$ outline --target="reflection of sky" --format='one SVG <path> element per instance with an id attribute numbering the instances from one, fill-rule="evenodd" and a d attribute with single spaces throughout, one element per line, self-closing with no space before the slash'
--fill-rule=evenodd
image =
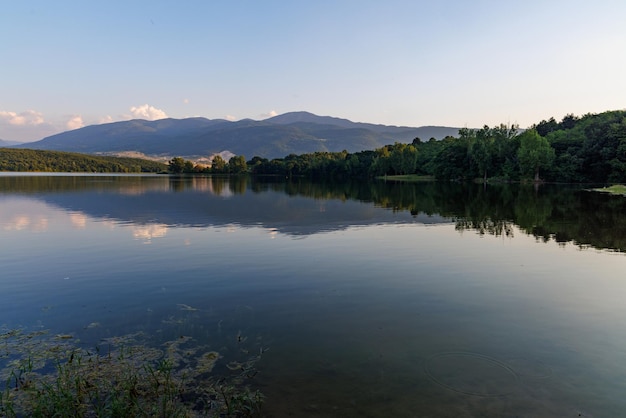
<path id="1" fill-rule="evenodd" d="M 546 311 L 555 318 L 576 318 L 583 323 L 599 327 L 617 313 L 626 317 L 626 304 L 622 304 L 626 289 L 622 275 L 626 268 L 626 258 L 623 254 L 580 249 L 573 244 L 559 245 L 554 242 L 539 242 L 514 227 L 514 238 L 486 236 L 480 237 L 472 231 L 457 232 L 452 225 L 398 224 L 348 227 L 338 231 L 313 234 L 295 244 L 293 236 L 281 234 L 277 228 L 266 226 L 241 228 L 232 222 L 219 227 L 178 227 L 158 222 L 144 223 L 121 222 L 105 218 L 92 218 L 80 211 L 66 211 L 27 197 L 1 197 L 0 202 L 0 228 L 3 265 L 27 263 L 31 253 L 43 266 L 48 262 L 59 270 L 42 268 L 42 277 L 52 280 L 84 276 L 94 267 L 113 269 L 117 263 L 121 275 L 128 269 L 127 260 L 138 271 L 151 270 L 151 253 L 137 249 L 137 245 L 150 244 L 163 254 L 161 258 L 175 265 L 180 258 L 191 258 L 190 264 L 207 261 L 238 263 L 242 253 L 254 263 L 237 267 L 260 274 L 271 271 L 279 264 L 286 277 L 299 275 L 301 271 L 318 272 L 320 281 L 329 275 L 322 267 L 358 262 L 355 272 L 367 272 L 366 280 L 384 280 L 387 286 L 406 287 L 417 281 L 426 285 L 436 270 L 437 288 L 446 300 L 461 304 L 477 304 L 500 312 L 507 303 L 523 308 L 529 317 L 539 321 Z M 82 260 L 89 260 L 90 266 L 81 265 Z M 311 258 L 301 258 L 303 254 L 311 254 Z M 233 247 L 242 250 L 233 254 Z M 427 271 L 419 271 L 426 265 Z"/>
<path id="2" fill-rule="evenodd" d="M 244 227 L 232 222 L 209 225 L 183 226 L 156 221 L 132 222 L 92 216 L 77 210 L 63 210 L 28 197 L 0 198 L 0 265 L 4 266 L 0 282 L 0 316 L 2 323 L 61 327 L 60 333 L 83 330 L 90 322 L 101 322 L 103 327 L 159 326 L 162 316 L 180 312 L 176 304 L 185 304 L 219 316 L 233 306 L 252 307 L 258 325 L 269 327 L 276 342 L 271 351 L 299 353 L 307 344 L 318 349 L 328 343 L 334 353 L 337 344 L 347 346 L 352 352 L 380 347 L 416 364 L 429 355 L 447 350 L 485 353 L 500 359 L 525 355 L 551 364 L 556 384 L 589 385 L 589 376 L 606 378 L 612 384 L 598 389 L 598 393 L 626 388 L 614 375 L 626 375 L 626 335 L 623 331 L 626 255 L 577 248 L 574 244 L 541 243 L 514 227 L 513 238 L 456 231 L 454 224 L 426 225 L 414 222 L 378 223 L 312 233 L 302 239 L 265 224 Z"/>
<path id="3" fill-rule="evenodd" d="M 16 198 L 0 198 L 0 229 L 7 231 L 13 231 L 28 230 L 36 232 L 44 232 L 48 229 L 51 218 L 57 220 L 66 215 L 61 212 L 55 214 L 51 211 L 49 206 L 36 200 Z"/>

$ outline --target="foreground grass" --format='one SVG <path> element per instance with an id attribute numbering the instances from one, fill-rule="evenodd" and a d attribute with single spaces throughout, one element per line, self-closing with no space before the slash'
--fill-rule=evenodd
<path id="1" fill-rule="evenodd" d="M 257 391 L 250 390 L 244 383 L 256 374 L 255 364 L 264 350 L 241 361 L 225 362 L 220 354 L 201 346 L 194 346 L 191 337 L 182 337 L 162 344 L 162 349 L 149 346 L 142 342 L 143 336 L 138 334 L 108 339 L 101 348 L 90 350 L 78 347 L 67 335 L 48 336 L 45 332 L 24 333 L 20 330 L 0 331 L 0 360 L 5 360 L 6 367 L 0 369 L 0 416 L 14 418 L 23 417 L 251 417 L 259 415 L 263 396 Z M 211 372 L 218 363 L 223 363 L 221 377 Z"/>
<path id="2" fill-rule="evenodd" d="M 626 196 L 626 185 L 621 185 L 617 184 L 619 185 L 613 185 L 608 187 L 592 189 L 594 191 L 613 194 L 614 195 L 619 195 Z"/>

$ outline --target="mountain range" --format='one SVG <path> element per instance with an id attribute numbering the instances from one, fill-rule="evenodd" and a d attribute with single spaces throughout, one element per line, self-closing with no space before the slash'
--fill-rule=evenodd
<path id="1" fill-rule="evenodd" d="M 352 152 L 375 149 L 396 142 L 408 143 L 418 136 L 421 140 L 440 139 L 458 134 L 458 128 L 434 126 L 412 127 L 402 127 L 353 122 L 346 119 L 316 115 L 306 112 L 291 112 L 260 121 L 246 119 L 234 122 L 222 119 L 191 118 L 179 119 L 165 119 L 150 121 L 138 119 L 84 127 L 50 136 L 38 141 L 18 145 L 19 148 L 65 151 L 93 154 L 117 154 L 133 152 L 155 157 L 179 156 L 191 159 L 227 152 L 248 157 L 279 158 L 289 155 L 325 151 L 335 152 L 345 150 Z"/>
<path id="2" fill-rule="evenodd" d="M 11 141 L 0 139 L 0 147 L 8 147 L 20 144 L 19 142 L 15 141 Z"/>

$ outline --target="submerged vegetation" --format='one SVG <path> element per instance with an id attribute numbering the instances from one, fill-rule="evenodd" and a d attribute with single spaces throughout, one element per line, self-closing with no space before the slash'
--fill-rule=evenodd
<path id="1" fill-rule="evenodd" d="M 160 162 L 137 158 L 104 156 L 97 156 L 77 153 L 24 149 L 0 148 L 0 171 L 25 172 L 88 172 L 111 173 L 155 173 L 167 171 L 167 165 Z"/>
<path id="2" fill-rule="evenodd" d="M 191 337 L 183 336 L 155 347 L 143 333 L 105 339 L 94 349 L 84 349 L 69 335 L 50 335 L 45 331 L 26 332 L 18 329 L 8 330 L 0 330 L 0 360 L 7 365 L 0 370 L 0 417 L 49 417 L 53 416 L 72 417 L 117 417 L 121 416 L 144 417 L 247 417 L 259 415 L 263 397 L 260 392 L 251 390 L 245 383 L 257 373 L 256 364 L 263 352 L 262 347 L 251 355 L 246 348 L 244 359 L 233 359 L 227 364 L 222 354 L 195 343 Z M 221 374 L 212 373 L 220 365 Z"/>

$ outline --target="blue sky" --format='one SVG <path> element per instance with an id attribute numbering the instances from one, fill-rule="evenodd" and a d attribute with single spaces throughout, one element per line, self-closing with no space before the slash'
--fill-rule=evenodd
<path id="1" fill-rule="evenodd" d="M 518 123 L 522 128 L 553 116 L 558 119 L 569 113 L 579 115 L 626 108 L 626 2 L 617 0 L 436 1 L 370 0 L 262 1 L 224 0 L 186 1 L 57 1 L 1 0 L 0 13 L 0 139 L 22 141 L 37 140 L 54 133 L 91 124 L 136 118 L 189 117 L 263 119 L 272 115 L 301 110 L 363 122 L 412 126 L 434 125 L 480 127 L 485 124 Z"/>

